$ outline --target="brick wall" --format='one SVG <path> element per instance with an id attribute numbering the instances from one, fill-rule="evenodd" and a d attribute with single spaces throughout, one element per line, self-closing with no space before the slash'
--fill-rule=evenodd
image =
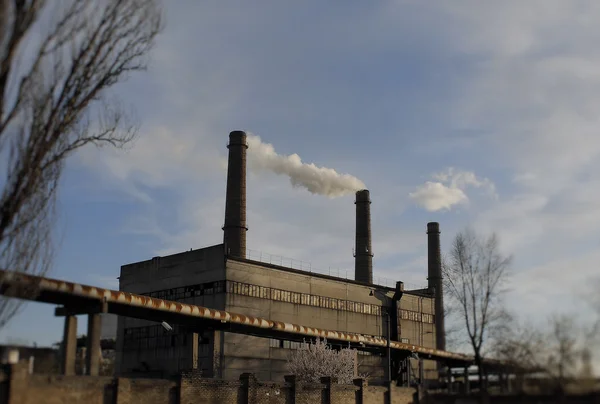
<path id="1" fill-rule="evenodd" d="M 223 380 L 202 378 L 199 372 L 190 372 L 182 374 L 179 380 L 115 378 L 109 377 L 41 375 L 29 373 L 26 361 L 0 369 L 0 404 L 74 404 L 78 403 L 89 404 L 211 404 L 215 403 L 238 404 L 392 404 L 407 404 L 413 402 L 413 389 L 391 387 L 369 386 L 365 380 L 357 379 L 354 385 L 341 385 L 333 378 L 322 378 L 320 383 L 305 384 L 300 382 L 293 376 L 286 376 L 285 382 L 261 382 L 252 374 L 246 373 L 241 375 L 239 380 Z"/>

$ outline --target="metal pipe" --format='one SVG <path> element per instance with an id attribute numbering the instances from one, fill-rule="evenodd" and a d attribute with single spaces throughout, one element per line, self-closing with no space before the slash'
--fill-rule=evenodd
<path id="1" fill-rule="evenodd" d="M 388 377 L 388 381 L 392 383 L 392 373 L 391 350 L 391 319 L 390 310 L 389 308 L 385 310 L 387 314 L 387 331 L 386 340 L 387 338 L 386 345 L 387 369 Z"/>
<path id="2" fill-rule="evenodd" d="M 57 304 L 61 304 L 76 297 L 109 305 L 113 305 L 140 308 L 158 312 L 177 314 L 188 317 L 202 318 L 210 320 L 219 320 L 223 323 L 230 323 L 312 337 L 318 337 L 376 347 L 387 347 L 387 339 L 368 336 L 360 334 L 334 331 L 277 321 L 230 312 L 212 309 L 200 306 L 147 297 L 126 292 L 106 289 L 48 278 L 33 276 L 16 272 L 0 270 L 0 294 L 8 294 L 12 297 L 17 297 L 29 300 Z M 390 348 L 400 350 L 417 353 L 439 359 L 449 359 L 469 363 L 473 362 L 473 358 L 467 355 L 443 351 L 395 341 L 390 341 Z M 30 290 L 36 290 L 35 297 L 31 294 Z"/>

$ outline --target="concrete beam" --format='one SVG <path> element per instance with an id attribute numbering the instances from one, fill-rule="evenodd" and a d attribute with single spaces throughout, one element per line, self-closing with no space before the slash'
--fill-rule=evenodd
<path id="1" fill-rule="evenodd" d="M 86 373 L 91 376 L 99 376 L 101 348 L 100 344 L 101 330 L 101 318 L 100 314 L 88 314 L 88 323 L 86 351 Z"/>
<path id="2" fill-rule="evenodd" d="M 75 375 L 75 367 L 77 343 L 77 316 L 66 316 L 65 319 L 62 349 L 61 368 L 63 375 L 68 376 Z"/>

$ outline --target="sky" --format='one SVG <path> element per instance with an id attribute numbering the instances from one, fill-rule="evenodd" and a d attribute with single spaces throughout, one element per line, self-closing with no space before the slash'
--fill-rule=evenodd
<path id="1" fill-rule="evenodd" d="M 408 288 L 426 285 L 426 223 L 440 222 L 442 247 L 447 252 L 454 235 L 468 226 L 485 235 L 497 232 L 503 252 L 514 256 L 506 304 L 526 322 L 538 322 L 557 312 L 585 321 L 592 315 L 586 297 L 600 260 L 600 137 L 597 132 L 600 116 L 600 30 L 600 2 L 544 0 L 488 2 L 470 1 L 346 1 L 337 6 L 319 1 L 287 2 L 203 1 L 165 2 L 166 27 L 151 55 L 149 69 L 118 85 L 112 95 L 134 108 L 141 125 L 138 140 L 127 150 L 85 148 L 70 158 L 59 191 L 58 251 L 51 277 L 117 289 L 120 265 L 222 242 L 228 133 L 246 129 L 283 158 L 297 154 L 301 161 L 351 176 L 370 189 L 375 277 L 404 281 Z M 335 269 L 353 278 L 354 196 L 351 192 L 333 198 L 312 193 L 280 174 L 253 166 L 248 175 L 248 249 L 311 263 L 312 268 Z M 50 305 L 30 303 L 0 334 L 0 340 L 48 345 L 61 339 L 63 325 Z M 85 333 L 85 318 L 80 318 L 79 333 Z"/>

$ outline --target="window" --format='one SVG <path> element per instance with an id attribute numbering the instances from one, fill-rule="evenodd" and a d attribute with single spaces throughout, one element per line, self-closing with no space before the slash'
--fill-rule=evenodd
<path id="1" fill-rule="evenodd" d="M 272 289 L 271 293 L 272 299 L 273 300 L 280 301 L 281 299 L 281 291 L 276 289 Z"/>

